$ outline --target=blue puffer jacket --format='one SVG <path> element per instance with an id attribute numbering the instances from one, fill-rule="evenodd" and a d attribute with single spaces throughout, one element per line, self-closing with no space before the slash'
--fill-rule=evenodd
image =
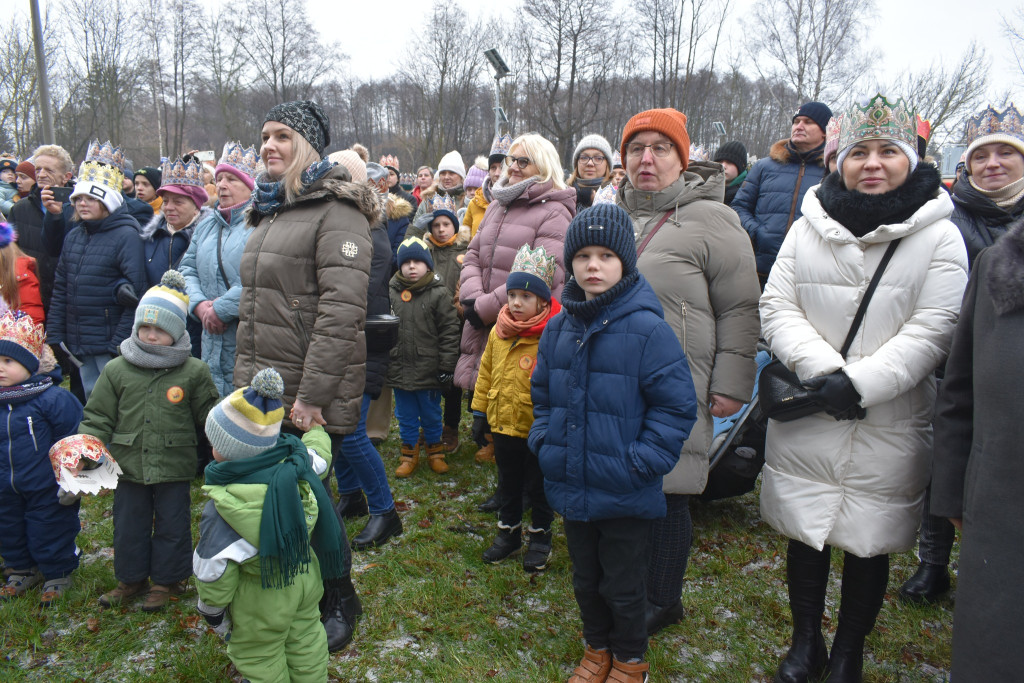
<path id="1" fill-rule="evenodd" d="M 822 160 L 823 145 L 803 154 L 798 153 L 788 146 L 788 140 L 781 140 L 772 146 L 769 158 L 761 159 L 754 164 L 731 204 L 751 238 L 756 256 L 756 264 L 762 288 L 772 267 L 785 236 L 792 224 L 802 216 L 801 207 L 804 195 L 808 189 L 820 183 L 826 173 Z"/>
<path id="2" fill-rule="evenodd" d="M 42 236 L 47 252 L 54 257 L 59 257 L 62 251 L 65 238 L 78 223 L 73 220 L 74 208 L 70 202 L 65 202 L 62 206 L 61 214 L 54 214 L 44 211 Z M 147 224 L 154 216 L 153 208 L 149 204 L 123 194 L 123 202 L 121 210 L 132 216 L 140 227 Z M 73 183 L 68 186 L 73 187 Z"/>
<path id="3" fill-rule="evenodd" d="M 29 400 L 21 402 L 7 402 L 0 399 L 0 491 L 11 489 L 20 493 L 56 489 L 56 482 L 47 452 L 55 442 L 76 432 L 83 413 L 83 407 L 70 392 L 58 386 L 52 386 L 41 394 Z M 37 375 L 30 378 L 31 382 L 41 381 L 46 375 Z M 58 371 L 55 384 L 60 382 Z"/>
<path id="4" fill-rule="evenodd" d="M 115 300 L 115 285 L 126 280 L 140 293 L 145 291 L 146 280 L 142 242 L 139 238 L 139 223 L 122 207 L 101 221 L 77 223 L 65 239 L 55 278 L 53 295 L 47 321 L 48 342 L 52 344 L 65 342 L 72 354 L 85 356 L 107 353 L 117 354 L 119 344 L 131 334 L 134 321 L 134 308 L 121 307 Z"/>
<path id="5" fill-rule="evenodd" d="M 202 360 L 208 364 L 219 394 L 223 397 L 234 391 L 233 381 L 239 301 L 242 289 L 240 273 L 241 256 L 252 229 L 245 224 L 246 204 L 231 211 L 229 223 L 218 210 L 205 210 L 195 229 L 191 242 L 178 267 L 185 278 L 190 312 L 194 312 L 196 304 L 212 299 L 214 312 L 226 326 L 225 333 L 217 335 L 202 331 Z M 219 265 L 223 265 L 223 276 Z"/>
<path id="6" fill-rule="evenodd" d="M 688 365 L 675 333 L 665 321 L 659 301 L 642 275 L 637 281 L 609 303 L 589 322 L 569 312 L 575 301 L 583 301 L 583 292 L 573 279 L 562 293 L 563 312 L 550 320 L 541 338 L 531 389 L 535 420 L 527 440 L 532 451 L 537 454 L 545 479 L 545 490 L 551 506 L 568 520 L 587 521 L 624 517 L 659 519 L 667 513 L 661 478 L 674 467 L 697 416 L 696 397 Z"/>
<path id="7" fill-rule="evenodd" d="M 163 214 L 156 214 L 141 230 L 140 234 L 143 240 L 147 280 L 147 289 L 159 284 L 164 273 L 170 269 L 179 269 L 182 260 L 192 240 L 194 231 L 200 222 L 208 219 L 213 210 L 204 207 L 191 224 L 182 229 L 172 233 Z"/>

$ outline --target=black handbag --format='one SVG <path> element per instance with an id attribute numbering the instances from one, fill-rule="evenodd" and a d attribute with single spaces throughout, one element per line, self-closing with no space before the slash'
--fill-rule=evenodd
<path id="1" fill-rule="evenodd" d="M 388 352 L 397 344 L 400 324 L 399 317 L 392 314 L 367 315 L 365 327 L 366 347 L 375 351 Z"/>
<path id="2" fill-rule="evenodd" d="M 758 380 L 758 396 L 762 411 L 770 419 L 785 422 L 794 420 L 814 414 L 823 410 L 824 406 L 816 400 L 814 392 L 806 389 L 799 377 L 776 358 L 769 362 L 762 370 Z M 863 320 L 866 310 L 884 271 L 902 238 L 891 241 L 875 272 L 856 313 L 840 353 L 844 360 Z"/>

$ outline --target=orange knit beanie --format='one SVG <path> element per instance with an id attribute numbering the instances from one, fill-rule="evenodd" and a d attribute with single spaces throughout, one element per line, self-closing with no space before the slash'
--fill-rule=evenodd
<path id="1" fill-rule="evenodd" d="M 635 134 L 646 131 L 656 131 L 668 137 L 675 145 L 684 169 L 688 166 L 689 159 L 690 141 L 686 128 L 686 116 L 674 108 L 663 108 L 644 111 L 633 116 L 627 123 L 623 131 L 620 151 L 622 158 L 626 158 L 626 144 Z"/>

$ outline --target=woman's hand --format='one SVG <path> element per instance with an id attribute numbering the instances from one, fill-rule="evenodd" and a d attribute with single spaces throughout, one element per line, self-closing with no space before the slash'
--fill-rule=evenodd
<path id="1" fill-rule="evenodd" d="M 326 422 L 322 416 L 322 408 L 317 406 L 311 406 L 296 398 L 289 416 L 295 427 L 305 432 L 310 430 L 313 426 L 317 425 L 326 426 Z"/>
<path id="2" fill-rule="evenodd" d="M 223 334 L 226 330 L 226 326 L 218 317 L 213 308 L 213 301 L 207 300 L 196 305 L 194 312 L 199 319 L 203 326 L 204 330 L 212 334 Z"/>
<path id="3" fill-rule="evenodd" d="M 744 404 L 737 400 L 724 396 L 716 394 L 710 394 L 710 411 L 712 416 L 720 418 L 725 418 L 735 414 L 742 408 Z"/>

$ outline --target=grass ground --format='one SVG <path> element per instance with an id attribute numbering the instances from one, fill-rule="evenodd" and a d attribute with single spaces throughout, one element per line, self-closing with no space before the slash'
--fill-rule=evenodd
<path id="1" fill-rule="evenodd" d="M 331 656 L 330 677 L 337 681 L 565 681 L 582 654 L 581 629 L 571 586 L 571 569 L 560 525 L 556 522 L 555 547 L 549 569 L 539 576 L 527 575 L 513 558 L 493 567 L 479 558 L 495 531 L 496 517 L 475 510 L 494 485 L 494 467 L 475 464 L 466 423 L 461 448 L 448 459 L 453 469 L 445 476 L 434 475 L 424 463 L 408 480 L 391 480 L 406 532 L 385 548 L 355 554 L 352 573 L 365 610 L 352 646 Z M 196 615 L 194 588 L 160 614 L 144 614 L 137 603 L 125 608 L 101 609 L 95 599 L 115 584 L 112 574 L 111 495 L 87 498 L 82 505 L 81 562 L 73 589 L 61 605 L 41 612 L 34 594 L 0 605 L 0 681 L 230 681 L 231 668 L 222 643 Z M 789 642 L 790 624 L 784 572 L 785 540 L 760 520 L 756 492 L 717 503 L 692 505 L 695 538 L 683 598 L 689 614 L 681 624 L 667 628 L 650 642 L 652 681 L 769 681 Z M 952 604 L 949 600 L 927 607 L 907 607 L 893 600 L 897 588 L 917 567 L 913 553 L 892 556 L 889 593 L 875 630 L 868 641 L 865 681 L 948 681 Z M 837 621 L 840 553 L 835 554 L 825 620 L 829 640 Z M 381 449 L 390 472 L 397 463 L 398 443 L 393 436 Z M 197 483 L 194 487 L 193 521 L 197 523 L 204 499 Z M 350 538 L 361 529 L 365 519 L 348 524 Z"/>

